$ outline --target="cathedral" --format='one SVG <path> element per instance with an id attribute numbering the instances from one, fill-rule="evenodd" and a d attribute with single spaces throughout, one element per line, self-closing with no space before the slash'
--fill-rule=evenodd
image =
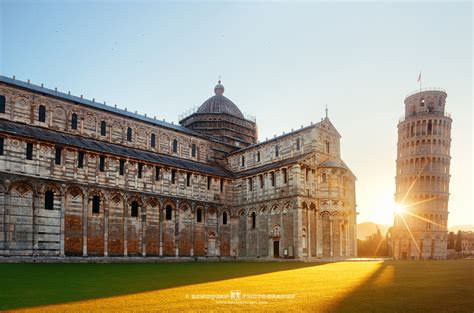
<path id="1" fill-rule="evenodd" d="M 176 124 L 91 100 L 12 78 L 0 76 L 0 257 L 86 258 L 107 259 L 122 257 L 150 259 L 173 258 L 177 260 L 193 258 L 224 259 L 259 259 L 336 260 L 357 256 L 356 232 L 355 176 L 340 157 L 340 135 L 326 114 L 320 121 L 259 143 L 256 120 L 243 115 L 238 106 L 224 95 L 224 87 L 220 81 L 214 89 L 214 95 Z"/>

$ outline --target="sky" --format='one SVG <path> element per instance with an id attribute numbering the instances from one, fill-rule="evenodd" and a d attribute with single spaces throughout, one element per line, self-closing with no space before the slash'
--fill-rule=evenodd
<path id="1" fill-rule="evenodd" d="M 448 92 L 446 109 L 453 116 L 451 176 L 448 226 L 474 223 L 473 203 L 472 62 L 472 25 L 473 6 L 471 2 L 444 3 L 438 2 L 345 2 L 207 2 L 101 1 L 0 1 L 0 74 L 7 76 L 16 75 L 17 79 L 31 82 L 99 101 L 177 123 L 179 115 L 190 109 L 198 106 L 213 94 L 213 89 L 220 75 L 228 97 L 245 113 L 256 116 L 260 140 L 318 121 L 324 116 L 324 107 L 328 106 L 330 119 L 341 134 L 341 154 L 356 176 L 358 222 L 371 221 L 388 224 L 392 222 L 397 132 L 397 122 L 404 112 L 404 97 L 419 87 L 417 80 L 420 70 L 422 74 L 422 87 L 442 87 Z"/>

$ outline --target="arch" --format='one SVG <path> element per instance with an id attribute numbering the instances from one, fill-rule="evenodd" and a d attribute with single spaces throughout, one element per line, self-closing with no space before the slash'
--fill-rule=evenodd
<path id="1" fill-rule="evenodd" d="M 89 136 L 90 137 L 95 137 L 96 131 L 96 117 L 91 113 L 89 112 L 85 114 L 84 120 L 84 124 L 83 131 L 84 129 L 84 134 Z"/>
<path id="2" fill-rule="evenodd" d="M 158 199 L 154 197 L 150 197 L 146 202 L 146 205 L 153 208 L 155 207 L 159 207 L 160 205 L 159 201 Z"/>
<path id="3" fill-rule="evenodd" d="M 271 228 L 271 238 L 274 239 L 279 239 L 281 235 L 281 228 L 279 224 L 273 224 Z"/>
<path id="4" fill-rule="evenodd" d="M 178 141 L 175 137 L 172 142 L 172 153 L 178 153 Z"/>
<path id="5" fill-rule="evenodd" d="M 253 210 L 252 210 L 249 215 L 250 217 L 250 225 L 252 229 L 255 229 L 256 227 L 256 223 L 257 215 L 255 211 Z"/>
<path id="6" fill-rule="evenodd" d="M 38 121 L 41 122 L 46 122 L 46 106 L 42 104 L 41 103 L 38 107 Z"/>
<path id="7" fill-rule="evenodd" d="M 173 219 L 173 212 L 176 208 L 175 204 L 172 201 L 168 200 L 163 204 L 164 212 L 164 218 L 169 221 Z"/>
<path id="8" fill-rule="evenodd" d="M 112 124 L 112 131 L 111 129 L 112 135 L 112 141 L 114 142 L 121 143 L 123 140 L 123 128 L 119 121 L 113 121 Z"/>
<path id="9" fill-rule="evenodd" d="M 137 145 L 141 147 L 146 147 L 147 143 L 147 138 L 146 133 L 147 135 L 146 129 L 143 127 L 137 127 L 137 128 L 135 131 L 135 140 L 134 140 Z"/>
<path id="10" fill-rule="evenodd" d="M 150 146 L 151 148 L 155 148 L 156 146 L 156 135 L 155 133 L 151 133 L 150 138 Z"/>
<path id="11" fill-rule="evenodd" d="M 54 198 L 55 196 L 54 191 L 50 190 L 46 190 L 46 191 L 44 194 L 44 209 L 47 210 L 53 210 L 54 208 Z"/>
<path id="12" fill-rule="evenodd" d="M 84 192 L 82 188 L 76 185 L 71 185 L 66 188 L 66 193 L 67 197 L 69 195 L 73 197 L 73 198 L 77 198 L 79 196 L 84 196 Z"/>
<path id="13" fill-rule="evenodd" d="M 4 91 L 2 90 L 1 89 L 2 94 L 0 96 L 0 113 L 5 113 L 6 102 L 6 98 L 4 94 L 3 95 Z"/>
<path id="14" fill-rule="evenodd" d="M 53 119 L 53 127 L 59 129 L 59 130 L 63 130 L 66 128 L 67 120 L 66 112 L 64 108 L 60 106 L 56 106 L 55 110 L 54 108 Z"/>
<path id="15" fill-rule="evenodd" d="M 77 130 L 78 126 L 78 117 L 77 113 L 73 112 L 75 113 L 72 113 L 71 118 L 71 129 L 73 130 Z"/>
<path id="16" fill-rule="evenodd" d="M 227 225 L 228 223 L 228 219 L 229 215 L 228 211 L 223 211 L 222 214 L 222 225 Z"/>
<path id="17" fill-rule="evenodd" d="M 199 206 L 196 210 L 196 222 L 198 223 L 202 223 L 203 221 L 203 209 L 200 207 Z"/>
<path id="18" fill-rule="evenodd" d="M 92 196 L 92 212 L 93 214 L 97 214 L 100 213 L 100 208 L 102 200 L 102 198 L 98 195 L 97 194 Z"/>
<path id="19" fill-rule="evenodd" d="M 131 212 L 130 210 L 131 217 L 138 217 L 139 205 L 139 204 L 137 200 L 133 200 L 131 203 L 130 208 L 131 206 Z"/>
<path id="20" fill-rule="evenodd" d="M 302 243 L 303 253 L 306 253 L 307 251 L 308 244 L 307 239 L 307 232 L 305 227 L 303 227 L 302 232 Z"/>
<path id="21" fill-rule="evenodd" d="M 52 182 L 48 182 L 41 185 L 38 190 L 39 193 L 44 193 L 49 190 L 51 190 L 56 194 L 60 195 L 61 194 L 61 190 L 60 186 Z"/>
<path id="22" fill-rule="evenodd" d="M 100 135 L 102 136 L 106 136 L 107 132 L 107 122 L 104 120 L 102 120 L 100 124 Z"/>
<path id="23" fill-rule="evenodd" d="M 274 204 L 270 210 L 270 214 L 273 215 L 279 215 L 280 213 L 280 212 L 279 208 L 277 204 L 275 204 L 275 206 Z"/>

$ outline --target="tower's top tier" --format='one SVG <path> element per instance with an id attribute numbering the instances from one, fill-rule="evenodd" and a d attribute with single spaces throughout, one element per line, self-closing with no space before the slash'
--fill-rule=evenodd
<path id="1" fill-rule="evenodd" d="M 405 104 L 405 116 L 406 118 L 419 115 L 424 115 L 428 114 L 435 115 L 445 115 L 445 106 L 447 95 L 447 93 L 443 90 L 432 88 L 428 89 L 425 89 L 407 96 L 404 102 Z"/>

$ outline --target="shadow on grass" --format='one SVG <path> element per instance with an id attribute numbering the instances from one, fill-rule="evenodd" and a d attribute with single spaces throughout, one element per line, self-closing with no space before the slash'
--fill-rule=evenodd
<path id="1" fill-rule="evenodd" d="M 380 268 L 334 306 L 334 312 L 459 312 L 473 312 L 474 304 L 474 261 L 385 261 Z"/>
<path id="2" fill-rule="evenodd" d="M 0 310 L 37 306 L 115 296 L 209 282 L 256 275 L 280 271 L 292 270 L 312 266 L 321 265 L 325 263 L 278 263 L 212 262 L 210 263 L 165 263 L 143 264 L 0 264 Z"/>

